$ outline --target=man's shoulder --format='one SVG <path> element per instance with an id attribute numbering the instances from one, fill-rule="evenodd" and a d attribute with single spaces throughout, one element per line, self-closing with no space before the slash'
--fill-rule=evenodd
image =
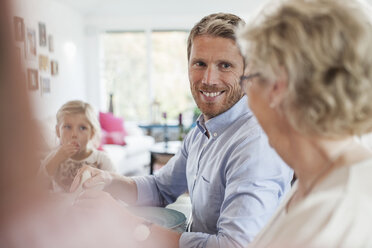
<path id="1" fill-rule="evenodd" d="M 225 131 L 226 132 L 226 136 L 230 138 L 231 139 L 241 140 L 248 139 L 256 139 L 261 137 L 264 136 L 264 133 L 256 118 L 252 115 L 248 113 L 246 113 L 242 115 L 231 125 L 229 125 Z"/>

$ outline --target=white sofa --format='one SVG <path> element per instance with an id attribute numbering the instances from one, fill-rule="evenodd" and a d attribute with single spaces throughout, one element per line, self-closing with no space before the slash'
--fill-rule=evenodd
<path id="1" fill-rule="evenodd" d="M 124 122 L 125 128 L 128 134 L 125 138 L 126 146 L 114 145 L 104 145 L 102 146 L 105 152 L 107 152 L 114 164 L 118 173 L 125 175 L 144 175 L 149 174 L 150 154 L 150 149 L 155 142 L 153 137 L 144 134 L 144 133 L 134 122 Z M 45 120 L 39 121 L 43 135 L 44 147 L 40 157 L 45 157 L 50 151 L 52 149 L 58 145 L 58 139 L 55 133 L 55 126 L 56 124 L 55 117 L 50 117 Z"/>
<path id="2" fill-rule="evenodd" d="M 126 146 L 112 145 L 107 144 L 103 146 L 104 151 L 106 151 L 112 160 L 115 166 L 118 173 L 125 175 L 144 175 L 149 174 L 150 154 L 150 148 L 154 145 L 155 141 L 153 137 L 144 134 L 142 130 L 134 123 L 129 122 L 125 122 L 125 129 L 129 135 L 125 137 Z"/>

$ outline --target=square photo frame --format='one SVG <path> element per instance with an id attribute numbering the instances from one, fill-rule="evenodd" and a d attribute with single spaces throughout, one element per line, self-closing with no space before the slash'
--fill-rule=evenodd
<path id="1" fill-rule="evenodd" d="M 46 27 L 45 23 L 39 22 L 39 45 L 42 47 L 46 47 L 47 45 L 47 40 Z"/>
<path id="2" fill-rule="evenodd" d="M 47 56 L 43 55 L 39 55 L 39 70 L 42 71 L 49 72 L 49 58 Z"/>
<path id="3" fill-rule="evenodd" d="M 42 77 L 40 77 L 41 90 L 41 94 L 43 95 L 45 94 L 49 94 L 51 91 L 50 78 Z"/>
<path id="4" fill-rule="evenodd" d="M 38 70 L 29 68 L 28 70 L 27 68 L 27 73 L 28 89 L 34 91 L 39 89 L 38 74 Z"/>
<path id="5" fill-rule="evenodd" d="M 48 42 L 49 52 L 54 52 L 54 42 L 53 37 L 54 36 L 50 35 L 48 37 Z"/>
<path id="6" fill-rule="evenodd" d="M 16 61 L 19 67 L 20 66 L 22 65 L 23 58 L 22 60 L 22 55 L 21 48 L 17 46 L 13 49 L 15 49 Z"/>
<path id="7" fill-rule="evenodd" d="M 58 75 L 59 71 L 58 64 L 58 62 L 54 60 L 51 60 L 51 75 L 56 76 L 54 75 Z"/>
<path id="8" fill-rule="evenodd" d="M 14 28 L 15 40 L 19 42 L 23 42 L 25 39 L 25 30 L 24 19 L 20 17 L 15 16 L 14 19 Z"/>
<path id="9" fill-rule="evenodd" d="M 26 58 L 31 60 L 35 60 L 37 56 L 37 49 L 36 36 L 36 32 L 34 29 L 28 28 L 27 29 L 26 39 L 25 46 L 25 50 Z"/>

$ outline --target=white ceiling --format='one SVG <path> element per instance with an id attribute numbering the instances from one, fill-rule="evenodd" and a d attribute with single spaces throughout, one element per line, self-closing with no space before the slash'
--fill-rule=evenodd
<path id="1" fill-rule="evenodd" d="M 179 15 L 203 15 L 215 12 L 228 12 L 238 14 L 249 14 L 270 0 L 155 0 L 76 0 L 55 0 L 69 6 L 77 11 L 85 17 L 103 17 L 107 16 L 116 17 L 130 16 L 163 15 L 170 15 L 174 16 Z M 372 4 L 372 0 L 366 0 L 371 4 Z"/>
<path id="2" fill-rule="evenodd" d="M 114 17 L 143 16 L 151 15 L 152 16 L 158 16 L 169 15 L 173 16 L 202 15 L 209 14 L 215 12 L 228 12 L 238 14 L 246 14 L 256 9 L 269 0 L 188 0 L 109 0 L 54 0 L 69 6 L 77 11 L 85 17 L 103 17 L 107 16 Z"/>
<path id="3" fill-rule="evenodd" d="M 86 25 L 101 30 L 135 30 L 147 28 L 156 29 L 186 29 L 194 25 L 195 21 L 208 14 L 219 12 L 226 12 L 235 14 L 247 21 L 259 11 L 262 6 L 271 1 L 279 1 L 277 0 L 54 0 L 73 9 L 85 18 Z M 372 5 L 372 0 L 366 0 L 368 3 Z"/>

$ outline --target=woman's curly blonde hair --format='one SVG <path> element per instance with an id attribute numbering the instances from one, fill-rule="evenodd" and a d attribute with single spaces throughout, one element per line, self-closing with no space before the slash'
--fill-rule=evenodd
<path id="1" fill-rule="evenodd" d="M 332 137 L 341 137 L 347 135 L 357 135 L 372 131 L 372 27 L 370 17 L 370 10 L 360 2 L 355 0 L 340 1 L 336 0 L 289 0 L 283 2 L 279 7 L 272 11 L 265 10 L 257 19 L 239 31 L 238 41 L 247 63 L 260 72 L 267 82 L 274 82 L 283 67 L 288 75 L 288 89 L 282 106 L 283 112 L 293 127 L 300 132 L 305 134 Z"/>

